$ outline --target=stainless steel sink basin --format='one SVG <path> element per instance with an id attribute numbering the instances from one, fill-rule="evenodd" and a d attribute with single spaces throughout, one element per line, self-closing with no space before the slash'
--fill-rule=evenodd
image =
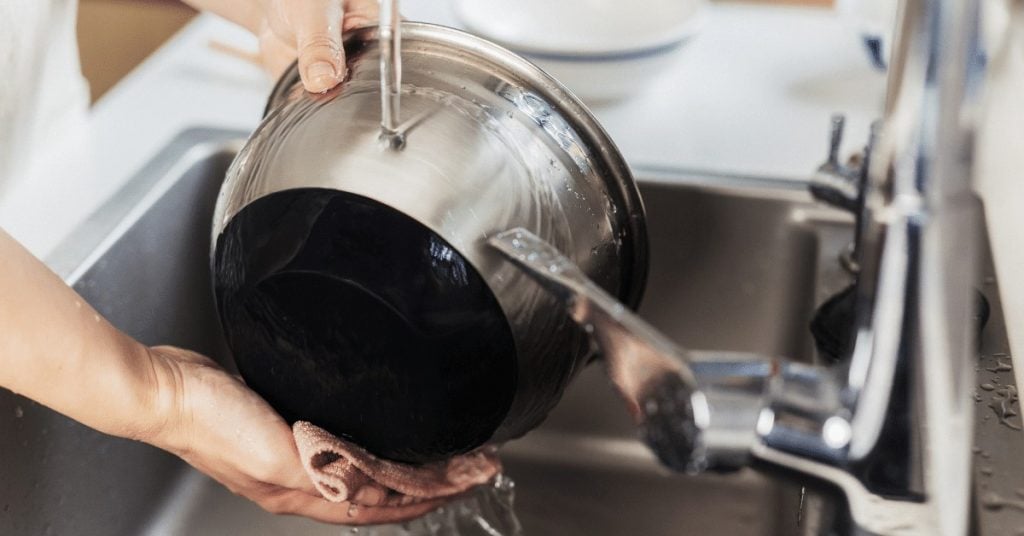
<path id="1" fill-rule="evenodd" d="M 852 235 L 849 218 L 811 202 L 802 185 L 772 180 L 717 177 L 651 170 L 638 172 L 648 211 L 653 265 L 641 315 L 681 344 L 697 349 L 752 351 L 814 361 L 807 325 L 817 304 L 848 281 L 835 260 Z M 517 482 L 516 508 L 527 535 L 706 535 L 802 534 L 808 526 L 798 526 L 799 486 L 746 470 L 728 475 L 676 476 L 663 471 L 637 440 L 625 412 L 595 365 L 583 372 L 544 426 L 503 449 L 508 474 Z M 171 456 L 148 446 L 98 434 L 19 396 L 0 389 L 0 534 L 211 534 L 340 534 L 340 528 L 291 517 L 275 517 L 234 495 Z M 210 219 L 219 184 L 240 143 L 240 133 L 194 129 L 178 138 L 58 250 L 48 263 L 118 327 L 147 343 L 184 345 L 228 362 L 214 309 L 208 277 Z"/>

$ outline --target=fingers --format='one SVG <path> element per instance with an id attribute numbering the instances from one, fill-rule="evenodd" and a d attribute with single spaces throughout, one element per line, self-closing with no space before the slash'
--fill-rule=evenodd
<path id="1" fill-rule="evenodd" d="M 344 79 L 346 72 L 343 32 L 360 27 L 374 24 L 379 18 L 378 0 L 273 0 L 268 2 L 264 21 L 256 31 L 260 40 L 261 60 L 265 68 L 272 77 L 278 77 L 297 56 L 300 77 L 306 90 L 315 93 L 323 93 L 333 88 Z"/>
<path id="2" fill-rule="evenodd" d="M 303 2 L 288 2 L 284 8 L 288 11 L 286 19 L 291 22 L 296 41 L 300 77 L 307 91 L 321 93 L 330 90 L 342 80 L 345 74 L 345 64 L 341 25 L 344 14 L 342 0 L 308 0 Z"/>

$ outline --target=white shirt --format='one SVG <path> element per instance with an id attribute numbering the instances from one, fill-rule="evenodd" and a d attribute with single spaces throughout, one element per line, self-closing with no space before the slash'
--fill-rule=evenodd
<path id="1" fill-rule="evenodd" d="M 68 138 L 84 124 L 88 105 L 88 87 L 81 74 L 75 31 L 78 0 L 0 0 L 0 84 L 0 197 L 18 181 L 24 180 L 44 163 L 48 154 L 63 153 Z"/>

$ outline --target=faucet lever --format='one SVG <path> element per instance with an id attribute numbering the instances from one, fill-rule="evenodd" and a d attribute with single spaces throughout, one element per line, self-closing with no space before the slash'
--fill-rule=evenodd
<path id="1" fill-rule="evenodd" d="M 845 165 L 840 162 L 839 153 L 845 129 L 845 117 L 841 114 L 834 114 L 831 118 L 830 139 L 827 160 L 817 170 L 812 177 L 809 186 L 811 192 L 814 197 L 831 205 L 854 213 L 858 210 L 861 184 L 859 167 L 855 165 Z"/>
<path id="2" fill-rule="evenodd" d="M 833 114 L 831 118 L 831 125 L 829 149 L 827 163 L 837 167 L 839 166 L 839 152 L 843 137 L 845 125 L 845 116 L 841 114 Z"/>

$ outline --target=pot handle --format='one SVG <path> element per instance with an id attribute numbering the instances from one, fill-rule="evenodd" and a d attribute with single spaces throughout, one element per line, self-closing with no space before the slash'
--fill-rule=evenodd
<path id="1" fill-rule="evenodd" d="M 381 137 L 392 149 L 399 149 L 403 144 L 402 136 L 399 132 L 401 84 L 401 18 L 399 14 L 399 0 L 380 0 L 380 20 L 378 28 L 378 44 L 380 52 L 381 128 Z"/>
<path id="2" fill-rule="evenodd" d="M 642 430 L 645 441 L 662 463 L 677 471 L 693 472 L 708 468 L 706 422 L 709 411 L 708 400 L 698 385 L 688 354 L 588 278 L 574 263 L 549 244 L 525 229 L 517 228 L 499 234 L 489 240 L 489 244 L 563 303 L 574 321 L 583 327 L 598 347 L 606 367 L 606 373 Z"/>

